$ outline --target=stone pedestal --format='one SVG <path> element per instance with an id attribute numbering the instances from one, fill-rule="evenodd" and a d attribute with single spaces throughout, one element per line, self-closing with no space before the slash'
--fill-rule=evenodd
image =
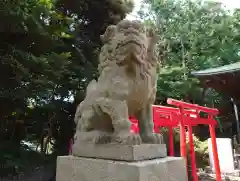
<path id="1" fill-rule="evenodd" d="M 166 149 L 165 145 L 148 145 L 144 144 L 142 145 L 133 146 L 115 145 L 88 145 L 84 146 L 84 144 L 81 149 L 74 149 L 77 156 L 62 156 L 57 158 L 57 170 L 56 181 L 187 181 L 185 161 L 181 158 L 173 157 L 166 157 Z M 82 154 L 84 156 L 78 156 Z"/>

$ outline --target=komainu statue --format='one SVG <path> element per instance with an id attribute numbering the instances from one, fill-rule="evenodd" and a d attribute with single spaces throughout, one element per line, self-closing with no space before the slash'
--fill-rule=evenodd
<path id="1" fill-rule="evenodd" d="M 116 25 L 109 26 L 101 37 L 103 44 L 99 58 L 99 71 L 100 75 L 98 80 L 92 80 L 87 87 L 85 99 L 78 106 L 75 117 L 75 121 L 77 125 L 75 137 L 75 144 L 82 142 L 86 142 L 96 144 L 114 143 L 127 144 L 132 144 L 151 143 L 155 144 L 162 143 L 162 135 L 153 133 L 152 106 L 155 99 L 157 78 L 157 61 L 154 55 L 154 49 L 156 41 L 156 37 L 152 30 L 147 30 L 141 22 L 135 21 L 122 20 Z M 134 134 L 130 132 L 131 123 L 128 116 L 132 116 L 139 120 L 140 134 Z"/>

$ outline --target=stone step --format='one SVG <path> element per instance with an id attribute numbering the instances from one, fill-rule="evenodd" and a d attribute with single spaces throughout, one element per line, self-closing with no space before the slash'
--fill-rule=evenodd
<path id="1" fill-rule="evenodd" d="M 57 168 L 56 181 L 187 181 L 187 176 L 185 162 L 184 158 L 178 157 L 168 157 L 149 160 L 129 162 L 125 161 L 117 161 L 102 159 L 87 158 L 71 156 L 62 156 L 57 158 Z"/>
<path id="2" fill-rule="evenodd" d="M 72 152 L 73 155 L 76 156 L 91 158 L 96 158 L 113 160 L 132 161 L 138 161 L 152 159 L 158 158 L 162 158 L 167 156 L 167 149 L 165 144 L 150 144 L 132 145 L 110 144 L 82 144 L 80 145 L 73 145 Z"/>

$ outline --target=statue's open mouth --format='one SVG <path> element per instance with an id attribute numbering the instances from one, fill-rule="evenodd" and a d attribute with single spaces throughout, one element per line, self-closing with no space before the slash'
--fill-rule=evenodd
<path id="1" fill-rule="evenodd" d="M 142 44 L 138 42 L 140 41 L 135 40 L 127 40 L 125 41 L 118 45 L 120 46 L 117 47 L 123 47 L 131 45 L 133 45 L 137 46 L 142 47 Z"/>

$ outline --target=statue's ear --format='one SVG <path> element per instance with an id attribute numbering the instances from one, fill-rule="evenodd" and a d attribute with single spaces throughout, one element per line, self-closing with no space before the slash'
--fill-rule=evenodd
<path id="1" fill-rule="evenodd" d="M 158 38 L 158 37 L 154 29 L 152 28 L 148 28 L 147 31 L 147 35 L 149 39 L 150 43 L 155 44 L 157 42 Z"/>
<path id="2" fill-rule="evenodd" d="M 111 41 L 111 38 L 115 35 L 116 27 L 115 25 L 111 25 L 109 26 L 108 26 L 104 34 L 102 35 L 100 35 L 100 39 L 102 43 L 105 43 L 109 41 L 110 39 Z"/>
<path id="3" fill-rule="evenodd" d="M 147 29 L 148 45 L 148 57 L 150 62 L 154 64 L 157 64 L 158 60 L 156 58 L 155 46 L 158 40 L 157 35 L 153 28 L 149 28 L 151 29 Z"/>

